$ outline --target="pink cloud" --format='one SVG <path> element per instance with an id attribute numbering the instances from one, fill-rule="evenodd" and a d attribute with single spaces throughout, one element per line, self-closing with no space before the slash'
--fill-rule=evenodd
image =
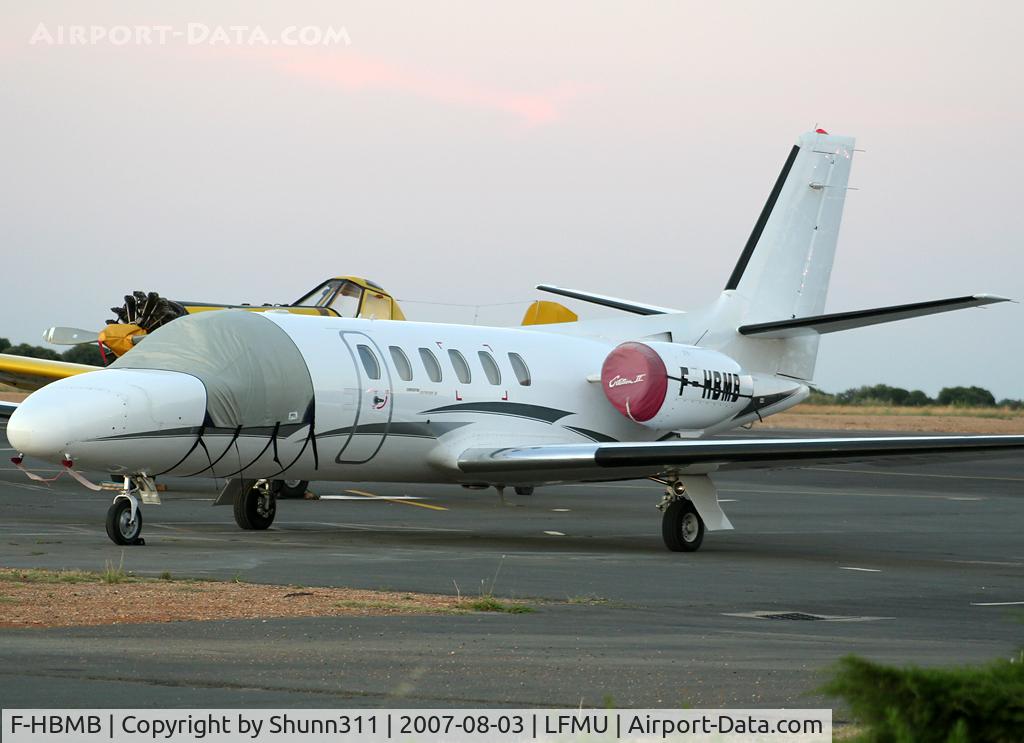
<path id="1" fill-rule="evenodd" d="M 271 56 L 277 69 L 298 78 L 336 86 L 350 90 L 389 90 L 413 95 L 447 104 L 505 113 L 530 126 L 553 124 L 563 117 L 568 103 L 582 92 L 577 86 L 566 86 L 540 93 L 523 93 L 483 84 L 455 76 L 420 70 L 359 55 L 347 50 L 339 54 L 329 56 L 312 53 L 296 53 L 273 50 Z"/>

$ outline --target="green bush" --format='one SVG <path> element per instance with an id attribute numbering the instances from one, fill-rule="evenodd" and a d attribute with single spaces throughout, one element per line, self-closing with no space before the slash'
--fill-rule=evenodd
<path id="1" fill-rule="evenodd" d="M 998 660 L 985 666 L 931 669 L 886 667 L 854 656 L 847 656 L 840 661 L 834 678 L 822 690 L 825 694 L 844 698 L 857 721 L 867 728 L 859 740 L 863 743 L 1008 743 L 1024 740 L 1024 654 L 1015 661 Z"/>
<path id="2" fill-rule="evenodd" d="M 959 386 L 946 388 L 941 390 L 937 399 L 940 405 L 971 407 L 994 407 L 996 402 L 992 393 L 986 389 L 976 386 L 967 387 Z"/>
<path id="3" fill-rule="evenodd" d="M 834 394 L 829 393 L 819 390 L 812 390 L 809 395 L 806 401 L 808 404 L 821 405 L 832 405 L 837 404 L 836 397 Z"/>
<path id="4" fill-rule="evenodd" d="M 61 355 L 63 360 L 70 362 L 95 366 L 105 366 L 101 352 L 97 343 L 89 343 L 72 346 Z M 108 360 L 113 358 L 108 351 Z"/>
<path id="5" fill-rule="evenodd" d="M 53 360 L 60 360 L 60 356 L 56 351 L 39 346 L 35 346 L 24 343 L 10 346 L 3 350 L 3 353 L 17 356 L 39 358 Z"/>
<path id="6" fill-rule="evenodd" d="M 935 402 L 920 390 L 910 391 L 906 389 L 883 384 L 852 388 L 833 396 L 837 404 L 854 405 L 914 406 L 928 405 Z"/>

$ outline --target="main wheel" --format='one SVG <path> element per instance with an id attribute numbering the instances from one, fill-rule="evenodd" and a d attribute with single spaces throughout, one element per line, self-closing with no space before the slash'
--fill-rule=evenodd
<path id="1" fill-rule="evenodd" d="M 517 495 L 524 496 L 528 496 L 533 495 L 534 491 L 534 486 L 517 486 L 513 489 Z"/>
<path id="2" fill-rule="evenodd" d="M 275 482 L 277 498 L 303 498 L 308 489 L 309 481 L 299 480 L 279 480 Z"/>
<path id="3" fill-rule="evenodd" d="M 686 499 L 677 499 L 670 503 L 663 511 L 662 531 L 664 543 L 669 550 L 679 552 L 693 552 L 700 548 L 704 536 L 705 528 L 704 523 L 692 502 Z"/>
<path id="4" fill-rule="evenodd" d="M 247 530 L 264 530 L 270 527 L 274 520 L 276 513 L 276 500 L 271 489 L 264 489 L 254 485 L 247 490 L 236 494 L 233 505 L 235 521 L 240 528 Z"/>
<path id="5" fill-rule="evenodd" d="M 131 519 L 131 502 L 126 498 L 119 497 L 111 505 L 108 510 L 106 520 L 106 529 L 108 536 L 116 545 L 129 545 L 141 543 L 140 537 L 143 522 L 141 509 L 136 509 L 135 518 Z"/>

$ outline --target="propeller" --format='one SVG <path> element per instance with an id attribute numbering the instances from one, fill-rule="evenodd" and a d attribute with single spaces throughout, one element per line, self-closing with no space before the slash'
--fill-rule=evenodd
<path id="1" fill-rule="evenodd" d="M 43 337 L 44 341 L 56 345 L 76 345 L 88 343 L 93 343 L 99 341 L 99 333 L 96 331 L 85 330 L 79 328 L 58 326 L 49 328 L 44 332 Z"/>
<path id="2" fill-rule="evenodd" d="M 117 318 L 106 321 L 106 328 L 100 331 L 94 331 L 71 327 L 56 326 L 44 331 L 43 338 L 46 342 L 57 345 L 76 345 L 100 342 L 101 353 L 106 348 L 120 356 L 141 340 L 147 334 L 167 323 L 188 313 L 183 305 L 161 297 L 157 293 L 136 291 L 124 297 L 124 305 L 110 308 Z"/>

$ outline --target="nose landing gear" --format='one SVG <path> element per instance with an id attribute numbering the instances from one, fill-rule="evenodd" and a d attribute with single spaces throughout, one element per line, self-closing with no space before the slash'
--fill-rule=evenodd
<path id="1" fill-rule="evenodd" d="M 108 510 L 106 518 L 106 531 L 109 538 L 116 544 L 124 546 L 145 546 L 145 541 L 141 536 L 143 520 L 140 502 L 150 504 L 160 504 L 160 499 L 157 493 L 155 481 L 151 477 L 139 475 L 140 476 L 125 476 L 117 494 Z M 104 483 L 103 486 L 106 490 L 110 483 Z"/>

